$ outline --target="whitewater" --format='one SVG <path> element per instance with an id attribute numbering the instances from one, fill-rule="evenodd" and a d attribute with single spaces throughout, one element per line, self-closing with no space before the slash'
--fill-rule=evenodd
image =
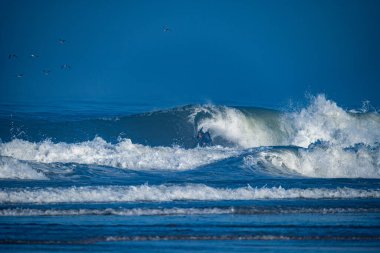
<path id="1" fill-rule="evenodd" d="M 184 170 L 195 169 L 227 158 L 241 157 L 239 166 L 252 166 L 287 170 L 311 177 L 372 178 L 380 178 L 380 115 L 375 111 L 366 111 L 352 112 L 343 110 L 332 101 L 326 99 L 322 94 L 312 99 L 309 106 L 298 111 L 283 113 L 271 110 L 207 105 L 201 106 L 192 106 L 170 110 L 130 116 L 69 122 L 42 122 L 39 130 L 18 128 L 19 132 L 29 137 L 24 139 L 15 137 L 15 120 L 8 123 L 13 127 L 7 131 L 13 134 L 8 140 L 0 143 L 0 178 L 39 179 L 45 178 L 41 171 L 36 171 L 29 162 L 46 164 L 63 163 L 72 163 L 92 165 L 100 165 L 133 170 Z M 64 135 L 71 129 L 74 133 L 92 123 L 100 130 L 87 140 L 76 142 L 77 136 Z M 194 137 L 197 130 L 201 128 L 210 132 L 215 146 L 202 148 L 197 146 Z M 35 139 L 46 126 L 46 132 L 51 131 L 52 124 L 58 135 Z M 131 128 L 140 127 L 133 139 L 124 136 L 132 120 Z M 125 128 L 112 138 L 109 133 L 104 133 L 106 127 Z M 155 126 L 163 123 L 168 124 L 175 121 L 177 130 L 171 126 L 166 130 Z M 138 143 L 142 138 L 149 145 Z M 70 141 L 53 141 L 52 139 L 65 139 Z M 162 121 L 147 125 L 153 120 Z M 160 143 L 161 136 L 167 137 Z M 20 119 L 20 125 L 25 123 Z M 149 135 L 150 139 L 145 139 Z"/>
<path id="2" fill-rule="evenodd" d="M 47 250 L 58 244 L 68 251 L 78 250 L 77 245 L 90 245 L 95 252 L 102 252 L 111 244 L 111 251 L 117 252 L 129 243 L 158 243 L 162 249 L 173 249 L 178 240 L 200 247 L 209 247 L 203 241 L 229 242 L 233 244 L 250 242 L 260 247 L 262 241 L 295 243 L 295 245 L 334 245 L 360 247 L 365 240 L 369 250 L 380 248 L 380 114 L 367 103 L 361 108 L 344 108 L 322 94 L 310 98 L 308 104 L 302 107 L 278 109 L 207 104 L 201 105 L 188 105 L 167 109 L 129 113 L 122 109 L 110 113 L 106 110 L 73 112 L 51 111 L 43 112 L 42 108 L 19 110 L 8 105 L 0 107 L 0 250 L 10 245 L 18 245 L 21 252 L 25 245 L 45 245 Z M 200 128 L 209 132 L 212 138 L 212 146 L 200 147 L 195 137 Z M 31 232 L 20 235 L 20 228 Z"/>

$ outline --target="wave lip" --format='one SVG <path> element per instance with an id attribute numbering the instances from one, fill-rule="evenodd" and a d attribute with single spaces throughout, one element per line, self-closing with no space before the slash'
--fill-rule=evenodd
<path id="1" fill-rule="evenodd" d="M 372 145 L 380 141 L 380 115 L 375 112 L 371 112 L 351 113 L 338 106 L 334 101 L 329 100 L 323 95 L 319 95 L 311 99 L 311 104 L 307 107 L 298 112 L 286 115 L 287 121 L 289 119 L 292 131 L 290 143 L 297 146 L 305 147 L 317 141 L 326 141 L 344 147 L 352 146 L 358 143 L 363 143 L 368 145 Z"/>
<path id="2" fill-rule="evenodd" d="M 363 198 L 380 198 L 380 189 L 367 190 L 350 188 L 337 188 L 333 189 L 321 188 L 306 188 L 308 189 L 294 188 L 287 189 L 280 187 L 273 187 L 253 188 L 250 186 L 233 189 L 227 188 L 216 188 L 200 184 L 190 184 L 186 185 L 161 185 L 151 186 L 147 185 L 129 186 L 103 186 L 89 187 L 47 188 L 0 190 L 0 203 L 74 203 L 97 202 L 138 202 L 145 201 L 149 202 L 172 201 L 210 201 L 233 200 L 283 199 L 340 199 Z"/>
<path id="3" fill-rule="evenodd" d="M 373 145 L 377 142 L 380 142 L 380 115 L 376 112 L 363 111 L 354 113 L 351 111 L 347 111 L 340 107 L 333 101 L 329 100 L 323 95 L 317 95 L 316 97 L 312 97 L 309 105 L 305 108 L 291 112 L 278 112 L 249 108 L 233 108 L 222 106 L 218 106 L 208 105 L 194 108 L 194 113 L 189 116 L 190 121 L 197 125 L 198 129 L 202 127 L 210 132 L 213 137 L 221 138 L 230 143 L 242 148 L 249 148 L 263 146 L 297 146 L 307 148 L 310 144 L 320 141 L 326 141 L 342 147 L 348 147 L 359 143 L 363 143 L 367 145 Z M 196 121 L 198 114 L 200 119 Z M 207 115 L 202 117 L 199 115 Z"/>
<path id="4" fill-rule="evenodd" d="M 280 119 L 279 114 L 269 110 L 260 110 L 260 113 L 257 112 L 253 114 L 234 108 L 223 106 L 206 105 L 208 106 L 196 107 L 194 109 L 194 113 L 189 116 L 190 121 L 192 121 L 197 124 L 198 128 L 209 130 L 214 138 L 218 137 L 223 139 L 230 143 L 234 144 L 239 147 L 246 148 L 263 146 L 282 145 L 286 144 L 286 133 L 283 132 Z M 208 115 L 196 122 L 196 115 L 198 114 Z"/>

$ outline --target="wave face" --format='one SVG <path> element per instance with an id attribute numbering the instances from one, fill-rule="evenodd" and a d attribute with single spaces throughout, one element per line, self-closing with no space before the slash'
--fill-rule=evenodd
<path id="1" fill-rule="evenodd" d="M 256 108 L 207 105 L 188 106 L 172 109 L 126 116 L 94 117 L 75 118 L 46 116 L 42 117 L 1 117 L 0 134 L 3 141 L 0 145 L 0 177 L 20 179 L 48 179 L 43 173 L 30 167 L 32 163 L 45 164 L 70 163 L 105 166 L 117 168 L 139 170 L 166 170 L 183 171 L 211 165 L 227 159 L 236 167 L 254 167 L 254 171 L 262 170 L 266 174 L 272 171 L 309 177 L 332 178 L 338 177 L 349 178 L 380 178 L 379 148 L 380 136 L 380 115 L 375 111 L 362 110 L 354 111 L 345 110 L 332 101 L 326 99 L 324 95 L 319 95 L 311 99 L 307 107 L 287 112 Z M 210 132 L 214 146 L 205 148 L 198 147 L 194 137 L 200 128 Z M 274 147 L 263 151 L 262 147 Z"/>
<path id="2" fill-rule="evenodd" d="M 115 143 L 121 138 L 129 138 L 134 143 L 150 146 L 170 146 L 177 145 L 184 148 L 194 148 L 196 145 L 195 134 L 202 126 L 204 130 L 209 130 L 216 145 L 244 148 L 248 148 L 264 146 L 287 146 L 292 145 L 306 148 L 311 144 L 319 141 L 323 141 L 346 147 L 359 143 L 370 145 L 380 141 L 380 116 L 376 111 L 356 110 L 347 111 L 340 107 L 333 101 L 326 99 L 324 95 L 318 95 L 310 100 L 310 104 L 306 107 L 288 112 L 267 109 L 246 107 L 232 107 L 212 105 L 203 105 L 187 106 L 171 109 L 133 115 L 123 116 L 96 117 L 92 116 L 80 118 L 75 117 L 53 116 L 49 114 L 43 116 L 18 116 L 13 114 L 0 118 L 0 136 L 3 142 L 8 142 L 14 139 L 21 139 L 33 142 L 38 142 L 48 139 L 54 142 L 74 143 L 92 140 L 96 137 L 100 137 L 108 142 Z"/>
<path id="3" fill-rule="evenodd" d="M 362 110 L 348 111 L 321 95 L 311 99 L 309 105 L 303 108 L 281 111 L 259 108 L 212 105 L 192 105 L 166 110 L 135 114 L 104 114 L 98 111 L 92 114 L 39 113 L 37 109 L 30 113 L 5 113 L 0 109 L 0 249 L 14 249 L 19 252 L 55 249 L 58 243 L 63 251 L 81 251 L 88 243 L 92 252 L 103 252 L 113 246 L 115 253 L 132 248 L 142 241 L 150 248 L 140 247 L 142 252 L 151 251 L 151 244 L 162 245 L 162 251 L 182 249 L 187 244 L 190 252 L 214 240 L 210 252 L 236 251 L 236 247 L 226 249 L 226 240 L 240 248 L 244 240 L 249 245 L 256 245 L 262 241 L 284 245 L 282 241 L 302 249 L 311 244 L 313 250 L 329 243 L 335 247 L 351 247 L 355 241 L 361 247 L 372 241 L 376 250 L 366 247 L 363 251 L 376 251 L 379 246 L 380 227 L 380 116 L 376 111 Z M 199 146 L 194 136 L 202 128 L 211 134 L 213 145 L 206 147 Z M 295 247 L 284 249 L 292 251 Z"/>
<path id="4" fill-rule="evenodd" d="M 298 111 L 287 113 L 282 113 L 268 110 L 248 109 L 209 106 L 198 108 L 197 111 L 211 115 L 199 121 L 198 126 L 210 131 L 214 137 L 219 137 L 241 147 L 246 148 L 262 146 L 287 146 L 291 145 L 303 147 L 307 148 L 310 144 L 320 141 L 329 142 L 333 144 L 346 147 L 360 143 L 371 145 L 380 141 L 380 115 L 375 112 L 348 112 L 341 108 L 334 102 L 326 99 L 322 94 L 312 99 L 309 106 Z"/>

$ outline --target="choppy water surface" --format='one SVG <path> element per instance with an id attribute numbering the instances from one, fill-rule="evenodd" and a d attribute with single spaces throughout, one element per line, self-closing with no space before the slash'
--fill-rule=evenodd
<path id="1" fill-rule="evenodd" d="M 294 110 L 278 111 L 270 109 L 208 105 L 192 105 L 164 110 L 149 110 L 143 105 L 126 108 L 120 105 L 112 105 L 106 110 L 79 110 L 75 108 L 64 111 L 42 108 L 20 108 L 2 104 L 0 116 L 0 249 L 4 252 L 92 251 L 96 252 L 111 251 L 145 252 L 149 251 L 178 252 L 199 250 L 217 252 L 261 252 L 277 250 L 283 252 L 306 251 L 312 252 L 361 251 L 378 251 L 380 246 L 380 115 L 374 110 L 346 110 L 321 95 L 311 100 L 307 107 Z M 210 131 L 214 146 L 199 147 L 194 136 L 199 128 Z"/>

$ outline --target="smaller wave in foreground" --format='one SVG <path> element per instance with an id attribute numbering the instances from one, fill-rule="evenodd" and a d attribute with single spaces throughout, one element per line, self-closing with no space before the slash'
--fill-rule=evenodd
<path id="1" fill-rule="evenodd" d="M 16 159 L 41 163 L 69 163 L 92 164 L 122 168 L 147 170 L 152 169 L 175 170 L 184 170 L 191 169 L 233 156 L 238 155 L 240 151 L 220 146 L 205 148 L 186 149 L 178 147 L 151 147 L 138 144 L 133 144 L 130 139 L 123 139 L 119 142 L 115 144 L 109 143 L 97 136 L 95 140 L 77 143 L 54 143 L 48 140 L 37 143 L 16 139 L 6 143 L 0 143 L 0 155 L 11 157 Z"/>
<path id="2" fill-rule="evenodd" d="M 234 189 L 228 188 L 216 188 L 200 184 L 193 184 L 189 185 L 163 185 L 151 186 L 147 185 L 131 186 L 103 186 L 89 187 L 49 188 L 0 190 L 0 203 L 73 203 L 96 202 L 133 202 L 146 201 L 150 202 L 165 201 L 187 201 L 191 200 L 204 201 L 237 200 L 279 199 L 331 199 L 372 198 L 380 198 L 380 189 L 373 189 L 369 190 L 349 188 L 337 188 L 333 189 L 321 188 L 310 188 L 306 189 L 294 188 L 287 189 L 280 187 L 272 187 L 254 188 L 249 186 Z"/>
<path id="3" fill-rule="evenodd" d="M 296 173 L 303 176 L 319 178 L 380 178 L 380 145 L 369 146 L 365 145 L 357 145 L 348 148 L 344 148 L 328 143 L 322 143 L 318 142 L 309 146 L 308 148 L 288 147 L 261 149 L 257 152 L 246 156 L 243 160 L 243 166 L 250 168 L 259 168 L 264 171 L 273 170 L 289 173 Z"/>
<path id="4" fill-rule="evenodd" d="M 39 180 L 47 180 L 48 178 L 41 172 L 37 171 L 31 167 L 28 163 L 19 161 L 19 160 L 13 158 L 7 157 L 1 157 L 0 155 L 0 179 L 18 179 Z"/>
<path id="5" fill-rule="evenodd" d="M 223 208 L 219 207 L 209 208 L 181 208 L 176 207 L 172 208 L 132 208 L 128 209 L 124 208 L 87 209 L 86 208 L 76 209 L 47 209 L 25 208 L 9 208 L 0 210 L 0 216 L 79 216 L 106 216 L 110 215 L 119 216 L 166 216 L 189 215 L 208 215 L 235 214 L 240 215 L 285 214 L 324 214 L 347 213 L 358 213 L 379 212 L 380 208 L 299 208 L 295 207 L 291 208 L 283 208 L 279 207 L 268 209 L 270 208 L 240 207 L 229 207 Z"/>

